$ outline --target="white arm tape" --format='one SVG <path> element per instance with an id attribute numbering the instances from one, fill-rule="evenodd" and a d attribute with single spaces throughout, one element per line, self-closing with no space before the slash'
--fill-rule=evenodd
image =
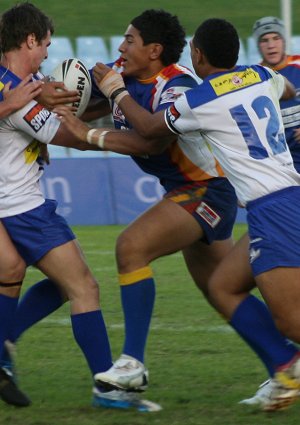
<path id="1" fill-rule="evenodd" d="M 98 130 L 96 129 L 90 129 L 87 134 L 87 142 L 90 144 L 94 143 L 92 142 L 92 138 L 93 134 Z"/>

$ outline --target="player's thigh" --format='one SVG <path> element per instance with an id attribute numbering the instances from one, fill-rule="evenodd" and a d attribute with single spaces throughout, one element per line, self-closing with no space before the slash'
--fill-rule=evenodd
<path id="1" fill-rule="evenodd" d="M 142 257 L 148 262 L 163 255 L 173 253 L 178 251 L 189 245 L 203 236 L 203 232 L 201 227 L 192 215 L 179 205 L 168 199 L 164 199 L 140 216 L 124 230 L 118 239 L 117 244 L 117 257 L 132 255 Z"/>
<path id="2" fill-rule="evenodd" d="M 97 288 L 96 282 L 90 270 L 87 265 L 82 252 L 76 240 L 73 240 L 56 247 L 52 249 L 37 262 L 36 266 L 45 274 L 65 290 L 68 295 L 76 293 L 83 293 Z"/>
<path id="3" fill-rule="evenodd" d="M 184 249 L 183 252 L 184 257 L 188 270 L 197 286 L 207 295 L 208 289 L 208 282 L 212 274 L 225 256 L 233 249 L 234 243 L 233 238 L 229 238 L 224 240 L 217 240 L 210 244 L 208 244 L 202 241 L 197 241 Z"/>
<path id="4" fill-rule="evenodd" d="M 0 281 L 7 283 L 21 281 L 23 280 L 25 273 L 26 266 L 25 263 L 18 253 L 1 221 L 0 223 Z"/>

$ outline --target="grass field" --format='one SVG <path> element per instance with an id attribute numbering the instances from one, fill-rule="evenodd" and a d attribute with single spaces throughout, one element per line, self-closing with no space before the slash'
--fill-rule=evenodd
<path id="1" fill-rule="evenodd" d="M 144 10 L 150 8 L 162 8 L 178 15 L 188 34 L 192 34 L 202 20 L 212 17 L 220 17 L 230 20 L 237 28 L 242 39 L 246 39 L 251 33 L 252 26 L 255 20 L 263 16 L 281 16 L 280 0 L 252 0 L 248 2 L 242 2 L 238 0 L 192 0 L 185 1 L 179 0 L 132 0 L 128 1 L 120 0 L 88 0 L 71 0 L 67 1 L 55 0 L 47 2 L 43 0 L 32 0 L 31 2 L 42 9 L 54 20 L 56 29 L 55 34 L 68 36 L 72 39 L 79 35 L 95 35 L 108 36 L 116 34 L 123 34 L 130 20 Z M 293 17 L 292 28 L 294 34 L 300 34 L 300 0 L 294 0 L 292 4 L 293 8 Z M 7 0 L 1 0 L 0 10 L 4 10 L 14 5 L 17 1 Z"/>
<path id="2" fill-rule="evenodd" d="M 32 406 L 22 410 L 0 403 L 0 424 L 23 425 L 147 425 L 168 425 L 239 425 L 299 425 L 299 406 L 293 406 L 289 411 L 270 414 L 250 411 L 237 404 L 239 400 L 254 393 L 258 384 L 267 377 L 263 367 L 248 348 L 222 319 L 207 304 L 194 286 L 185 268 L 180 254 L 175 254 L 158 260 L 153 263 L 157 284 L 157 299 L 147 351 L 147 364 L 150 370 L 150 386 L 145 397 L 161 404 L 164 409 L 160 412 L 147 414 L 135 412 L 91 408 L 91 392 L 92 384 L 88 369 L 79 349 L 73 340 L 67 305 L 29 330 L 18 343 L 18 364 L 20 384 L 33 400 Z M 114 258 L 114 242 L 122 227 L 117 225 L 97 227 L 76 227 L 75 231 L 85 252 L 89 264 L 101 284 L 102 304 L 115 358 L 120 354 L 123 340 L 123 325 Z M 40 273 L 33 269 L 29 269 L 25 287 L 41 278 Z M 237 225 L 234 232 L 237 238 L 245 229 L 245 225 Z"/>

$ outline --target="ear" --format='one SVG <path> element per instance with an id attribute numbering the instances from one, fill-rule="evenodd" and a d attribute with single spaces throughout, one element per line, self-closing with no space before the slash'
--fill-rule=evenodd
<path id="1" fill-rule="evenodd" d="M 29 49 L 33 49 L 36 45 L 37 44 L 36 37 L 34 33 L 27 35 L 27 37 L 26 42 L 27 46 Z"/>
<path id="2" fill-rule="evenodd" d="M 155 60 L 159 59 L 163 51 L 163 46 L 161 44 L 155 43 L 151 43 L 150 52 L 150 59 Z"/>

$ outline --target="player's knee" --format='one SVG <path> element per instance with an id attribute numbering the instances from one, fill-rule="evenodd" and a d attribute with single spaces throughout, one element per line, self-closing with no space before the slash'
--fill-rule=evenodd
<path id="1" fill-rule="evenodd" d="M 1 267 L 0 272 L 0 281 L 4 283 L 9 283 L 22 282 L 25 276 L 26 266 L 26 265 L 22 258 L 18 256 L 13 257 L 8 261 L 5 263 L 5 267 Z"/>
<path id="2" fill-rule="evenodd" d="M 136 241 L 133 235 L 128 232 L 126 233 L 122 233 L 118 238 L 116 244 L 116 257 L 119 271 L 126 272 L 136 260 L 136 258 L 141 256 L 141 250 Z"/>

